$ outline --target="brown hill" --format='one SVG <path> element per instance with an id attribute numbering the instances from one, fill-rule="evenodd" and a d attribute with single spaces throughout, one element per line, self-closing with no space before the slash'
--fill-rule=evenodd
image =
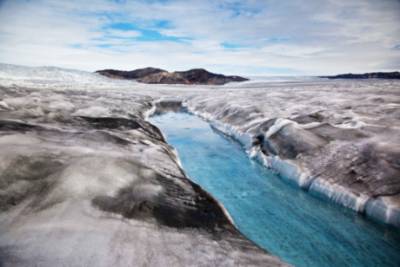
<path id="1" fill-rule="evenodd" d="M 111 78 L 130 79 L 134 79 L 139 82 L 153 84 L 194 84 L 217 85 L 222 85 L 229 82 L 239 82 L 246 81 L 249 79 L 238 76 L 227 76 L 225 75 L 212 73 L 204 69 L 193 69 L 185 71 L 168 72 L 164 70 L 156 68 L 146 68 L 130 71 L 122 71 L 109 69 L 97 71 L 96 72 L 100 74 Z"/>

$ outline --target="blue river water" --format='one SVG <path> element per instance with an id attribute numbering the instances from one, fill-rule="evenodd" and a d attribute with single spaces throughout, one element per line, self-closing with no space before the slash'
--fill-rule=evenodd
<path id="1" fill-rule="evenodd" d="M 209 124 L 198 117 L 187 113 L 176 113 L 170 112 L 153 117 L 149 120 L 161 129 L 167 140 L 177 150 L 184 169 L 188 176 L 210 193 L 223 204 L 232 217 L 236 226 L 243 234 L 268 251 L 294 266 L 400 266 L 400 230 L 373 222 L 352 211 L 318 199 L 287 183 L 269 170 L 249 158 L 242 147 L 236 142 L 212 129 Z"/>

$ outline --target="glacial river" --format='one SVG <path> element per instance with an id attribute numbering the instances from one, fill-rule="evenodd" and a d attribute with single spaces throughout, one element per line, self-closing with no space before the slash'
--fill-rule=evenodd
<path id="1" fill-rule="evenodd" d="M 149 120 L 161 129 L 170 144 L 176 148 L 185 171 L 189 177 L 210 193 L 224 205 L 232 217 L 236 226 L 241 232 L 260 246 L 289 263 L 298 266 L 400 266 L 400 231 L 371 221 L 352 211 L 318 199 L 287 183 L 267 169 L 249 158 L 242 147 L 236 142 L 212 129 L 208 123 L 193 115 L 186 113 L 169 113 L 153 117 Z"/>

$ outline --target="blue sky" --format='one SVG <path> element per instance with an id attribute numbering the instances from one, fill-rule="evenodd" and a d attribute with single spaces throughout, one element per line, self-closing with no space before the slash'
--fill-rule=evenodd
<path id="1" fill-rule="evenodd" d="M 400 70 L 400 0 L 310 0 L 306 1 L 294 0 L 247 0 L 202 1 L 158 0 L 145 1 L 113 0 L 70 1 L 54 0 L 0 0 L 0 62 L 35 66 L 52 65 L 93 71 L 97 69 L 108 68 L 131 69 L 148 66 L 160 67 L 170 70 L 181 70 L 196 67 L 202 67 L 218 72 L 251 75 L 313 75 L 349 72 Z"/>

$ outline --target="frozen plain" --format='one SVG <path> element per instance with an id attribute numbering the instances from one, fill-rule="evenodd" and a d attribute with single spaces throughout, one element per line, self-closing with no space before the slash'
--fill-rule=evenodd
<path id="1" fill-rule="evenodd" d="M 263 252 L 235 231 L 221 207 L 207 194 L 187 180 L 171 147 L 165 143 L 160 132 L 144 120 L 152 113 L 170 107 L 182 106 L 208 120 L 217 128 L 241 141 L 250 154 L 304 189 L 392 225 L 399 226 L 400 188 L 400 82 L 383 80 L 351 81 L 302 80 L 286 82 L 272 82 L 256 81 L 219 87 L 205 86 L 178 86 L 148 85 L 127 81 L 111 80 L 91 73 L 47 67 L 31 68 L 1 64 L 0 72 L 1 156 L 0 167 L 2 177 L 1 192 L 0 236 L 1 256 L 8 264 L 29 265 L 32 261 L 49 266 L 57 263 L 111 265 L 170 263 L 172 265 L 280 265 L 279 260 Z M 205 216 L 204 224 L 196 223 L 198 216 Z M 168 220 L 166 215 L 174 214 L 177 220 Z"/>

